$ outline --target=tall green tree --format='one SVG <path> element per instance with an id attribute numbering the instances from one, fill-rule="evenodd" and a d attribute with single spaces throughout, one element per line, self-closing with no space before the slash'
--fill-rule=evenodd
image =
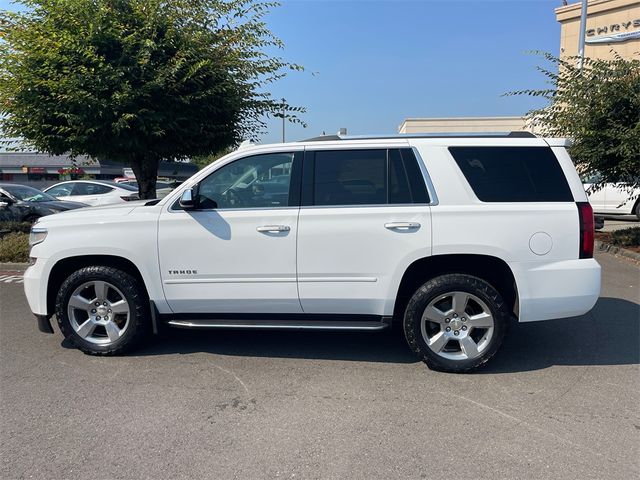
<path id="1" fill-rule="evenodd" d="M 571 137 L 573 141 L 570 153 L 580 172 L 585 175 L 600 174 L 601 181 L 594 187 L 599 187 L 606 183 L 626 183 L 629 189 L 640 186 L 640 54 L 636 54 L 633 58 L 625 59 L 617 55 L 611 60 L 605 60 L 585 58 L 582 71 L 577 65 L 577 57 L 558 58 L 546 53 L 541 53 L 551 66 L 537 68 L 548 80 L 549 88 L 511 92 L 506 95 L 526 95 L 545 98 L 549 105 L 528 113 L 528 118 L 543 135 L 554 137 Z"/>
<path id="2" fill-rule="evenodd" d="M 300 67 L 268 53 L 284 47 L 265 25 L 264 16 L 277 4 L 254 0 L 24 0 L 24 12 L 3 12 L 0 24 L 0 115 L 4 136 L 22 137 L 27 145 L 52 154 L 88 155 L 94 158 L 115 160 L 131 166 L 138 180 L 141 198 L 154 198 L 158 164 L 161 159 L 181 159 L 219 152 L 246 139 L 256 139 L 265 129 L 265 116 L 278 114 L 282 108 L 282 99 L 274 100 L 266 89 L 268 85 Z M 288 120 L 299 123 L 300 107 L 287 105 Z"/>

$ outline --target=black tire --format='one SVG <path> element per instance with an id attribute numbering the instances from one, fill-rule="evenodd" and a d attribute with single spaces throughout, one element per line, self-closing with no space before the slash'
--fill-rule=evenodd
<path id="1" fill-rule="evenodd" d="M 634 209 L 634 213 L 638 220 L 640 220 L 640 199 L 636 204 Z"/>
<path id="2" fill-rule="evenodd" d="M 31 215 L 26 217 L 25 217 L 23 221 L 26 222 L 33 224 L 42 217 L 38 215 Z"/>
<path id="3" fill-rule="evenodd" d="M 429 280 L 419 288 L 410 299 L 406 307 L 403 324 L 406 339 L 411 350 L 431 369 L 444 372 L 463 373 L 475 370 L 487 363 L 501 346 L 510 321 L 511 315 L 507 306 L 499 293 L 487 282 L 479 278 L 465 274 L 446 274 Z M 493 333 L 478 357 L 474 358 L 457 359 L 445 358 L 431 349 L 427 344 L 422 332 L 422 314 L 432 301 L 451 292 L 464 292 L 472 294 L 485 303 L 493 317 Z M 470 334 L 473 329 L 467 330 Z"/>
<path id="4" fill-rule="evenodd" d="M 107 356 L 123 354 L 132 350 L 140 344 L 150 330 L 150 317 L 149 304 L 146 292 L 140 281 L 124 271 L 109 266 L 91 266 L 77 270 L 66 279 L 62 284 L 57 295 L 55 309 L 58 325 L 66 339 L 86 354 Z M 92 281 L 105 281 L 117 288 L 125 298 L 129 307 L 129 322 L 121 337 L 115 341 L 108 344 L 97 344 L 86 340 L 77 333 L 72 326 L 68 314 L 68 304 L 71 296 L 75 290 L 83 284 Z"/>

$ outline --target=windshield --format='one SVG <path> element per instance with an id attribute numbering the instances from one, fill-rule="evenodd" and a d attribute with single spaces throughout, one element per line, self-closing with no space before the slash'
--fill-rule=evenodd
<path id="1" fill-rule="evenodd" d="M 29 202 L 33 202 L 56 201 L 57 199 L 46 193 L 31 187 L 20 185 L 5 185 L 3 188 L 9 193 L 20 200 Z"/>

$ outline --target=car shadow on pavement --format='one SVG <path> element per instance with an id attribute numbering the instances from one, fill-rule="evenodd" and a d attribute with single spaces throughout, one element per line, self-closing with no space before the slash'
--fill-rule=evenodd
<path id="1" fill-rule="evenodd" d="M 543 369 L 556 365 L 628 365 L 640 363 L 640 307 L 637 303 L 615 298 L 601 298 L 590 313 L 584 316 L 542 322 L 514 323 L 501 349 L 490 363 L 476 373 L 481 374 L 510 373 Z M 414 363 L 418 361 L 409 350 L 400 329 L 373 333 L 362 332 L 246 331 L 219 330 L 215 331 L 193 331 L 167 328 L 159 337 L 131 355 L 142 356 L 185 354 L 200 352 L 231 356 L 313 359 L 392 363 Z"/>
<path id="2" fill-rule="evenodd" d="M 197 331 L 169 328 L 165 328 L 161 335 L 147 346 L 132 353 L 132 355 L 151 355 L 184 354 L 201 352 L 230 356 L 313 359 L 397 363 L 414 363 L 418 361 L 409 351 L 399 330 L 375 332 L 269 331 L 223 330 L 203 330 Z"/>
<path id="3" fill-rule="evenodd" d="M 522 323 L 514 323 L 501 349 L 487 367 L 478 371 L 478 374 L 510 373 L 543 369 L 556 365 L 580 366 L 595 365 L 632 365 L 640 363 L 640 305 L 623 299 L 603 297 L 599 299 L 593 310 L 584 316 L 540 322 Z"/>

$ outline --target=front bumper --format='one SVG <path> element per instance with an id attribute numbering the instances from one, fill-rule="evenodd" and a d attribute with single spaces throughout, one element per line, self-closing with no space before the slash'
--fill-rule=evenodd
<path id="1" fill-rule="evenodd" d="M 36 316 L 41 315 L 50 317 L 53 313 L 47 311 L 47 286 L 48 272 L 46 267 L 47 263 L 45 259 L 38 258 L 25 272 L 23 277 L 24 285 L 24 290 L 30 309 Z"/>

